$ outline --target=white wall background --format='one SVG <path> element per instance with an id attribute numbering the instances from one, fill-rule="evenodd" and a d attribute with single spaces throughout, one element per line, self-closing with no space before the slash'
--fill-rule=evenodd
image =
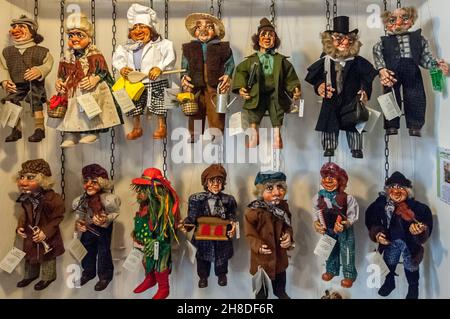
<path id="1" fill-rule="evenodd" d="M 304 119 L 287 115 L 283 131 L 285 147 L 283 151 L 282 168 L 288 176 L 289 198 L 297 247 L 291 254 L 291 264 L 288 270 L 287 292 L 294 298 L 319 298 L 328 287 L 340 289 L 338 278 L 327 284 L 319 279 L 324 268 L 312 253 L 318 238 L 312 228 L 311 199 L 319 187 L 319 171 L 323 161 L 319 135 L 314 130 L 319 111 L 319 105 L 311 87 L 304 82 L 305 70 L 321 53 L 319 34 L 325 27 L 324 1 L 300 0 L 278 0 L 277 5 L 277 31 L 282 40 L 280 52 L 289 55 L 302 81 L 306 108 Z M 116 192 L 122 199 L 121 213 L 115 225 L 113 241 L 113 255 L 116 267 L 114 280 L 104 292 L 98 293 L 93 290 L 95 280 L 80 289 L 69 289 L 66 284 L 68 276 L 67 267 L 75 262 L 68 252 L 58 259 L 58 279 L 46 290 L 37 293 L 31 286 L 21 290 L 15 287 L 24 272 L 21 266 L 11 275 L 0 271 L 0 298 L 150 298 L 154 293 L 154 289 L 135 296 L 132 291 L 143 278 L 143 270 L 133 274 L 120 267 L 132 246 L 130 235 L 133 225 L 133 216 L 137 207 L 129 187 L 131 178 L 139 176 L 146 167 L 162 167 L 162 142 L 152 140 L 151 135 L 156 122 L 153 118 L 144 121 L 145 134 L 140 140 L 130 142 L 125 139 L 125 134 L 132 127 L 128 118 L 125 127 L 117 129 L 116 164 Z M 400 170 L 414 182 L 417 199 L 428 204 L 435 215 L 435 229 L 426 247 L 426 256 L 421 268 L 420 297 L 425 298 L 450 298 L 450 280 L 447 273 L 450 263 L 447 247 L 450 243 L 450 233 L 444 226 L 450 224 L 450 208 L 436 197 L 436 151 L 438 146 L 450 147 L 450 127 L 445 119 L 450 118 L 450 104 L 447 97 L 436 95 L 431 90 L 429 76 L 424 72 L 428 99 L 427 120 L 422 139 L 409 138 L 402 119 L 402 129 L 398 137 L 391 138 L 391 171 Z M 364 256 L 376 246 L 369 240 L 364 223 L 364 210 L 377 196 L 382 187 L 384 179 L 384 144 L 381 120 L 374 132 L 365 137 L 364 160 L 352 159 L 343 132 L 335 161 L 346 169 L 350 177 L 348 192 L 355 195 L 361 207 L 360 221 L 356 224 L 358 278 L 352 289 L 344 291 L 345 296 L 353 298 L 377 298 L 376 289 L 367 288 L 367 263 Z M 24 160 L 41 157 L 50 163 L 56 179 L 60 178 L 60 136 L 52 129 L 47 129 L 47 138 L 40 144 L 27 143 L 26 138 L 34 131 L 29 110 L 24 117 L 24 138 L 16 144 L 0 143 L 0 202 L 2 206 L 0 230 L 0 258 L 12 248 L 19 207 L 15 203 L 18 194 L 13 178 Z M 249 269 L 249 249 L 244 237 L 235 241 L 235 255 L 229 265 L 229 283 L 227 287 L 219 287 L 213 274 L 206 289 L 198 289 L 196 267 L 182 257 L 185 246 L 183 242 L 173 250 L 174 270 L 171 276 L 171 298 L 252 298 Z M 230 40 L 237 64 L 251 52 L 250 36 L 255 32 L 260 18 L 269 15 L 269 0 L 226 0 L 223 6 L 223 18 L 227 33 L 225 40 Z M 70 210 L 70 201 L 81 192 L 81 167 L 94 162 L 109 168 L 109 136 L 103 134 L 98 144 L 77 147 L 66 151 L 66 215 L 61 227 L 66 244 L 70 241 L 73 231 L 74 217 Z M 431 40 L 433 51 L 450 61 L 450 44 L 447 37 L 450 25 L 444 14 L 450 9 L 448 0 L 414 0 L 407 3 L 419 7 L 419 19 L 415 27 L 424 29 L 423 34 Z M 372 61 L 372 46 L 383 32 L 382 28 L 368 28 L 366 7 L 371 4 L 381 5 L 383 1 L 362 1 L 340 0 L 338 13 L 351 16 L 351 23 L 360 29 L 361 39 L 364 44 L 361 55 Z M 257 164 L 231 164 L 226 164 L 229 175 L 226 191 L 235 196 L 239 204 L 239 217 L 241 221 L 245 207 L 252 199 L 254 177 L 261 167 Z M 184 26 L 184 17 L 191 12 L 209 12 L 209 0 L 170 0 L 169 38 L 174 41 L 179 58 L 182 43 L 189 41 L 190 37 Z M 187 199 L 190 194 L 201 190 L 200 175 L 207 164 L 175 164 L 169 161 L 169 176 L 182 200 L 182 213 L 186 215 Z M 59 55 L 59 0 L 40 1 L 40 32 L 45 38 L 44 45 L 49 47 L 56 61 Z M 34 0 L 0 0 L 0 48 L 9 45 L 8 38 L 9 21 L 23 13 L 32 16 Z M 99 0 L 96 5 L 97 44 L 109 62 L 111 53 L 111 1 Z M 125 42 L 127 33 L 126 12 L 132 1 L 118 0 L 117 43 Z M 400 266 L 396 289 L 391 298 L 404 298 L 408 287 Z M 187 122 L 181 111 L 175 110 L 169 116 L 170 128 L 185 127 Z M 48 95 L 53 94 L 57 63 L 47 80 Z M 90 6 L 87 0 L 69 2 L 81 5 L 82 11 L 89 15 Z M 158 17 L 163 17 L 163 0 L 154 0 Z M 0 129 L 0 142 L 9 134 L 9 129 Z M 379 83 L 374 81 L 374 98 L 380 93 Z M 231 112 L 239 112 L 241 103 L 232 106 Z M 163 18 L 159 29 L 163 34 Z M 378 108 L 373 97 L 371 105 Z M 150 1 L 136 1 L 147 5 Z"/>

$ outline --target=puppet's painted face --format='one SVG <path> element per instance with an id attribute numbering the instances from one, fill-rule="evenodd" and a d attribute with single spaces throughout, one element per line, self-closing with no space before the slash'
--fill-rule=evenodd
<path id="1" fill-rule="evenodd" d="M 133 41 L 138 42 L 147 43 L 151 40 L 152 36 L 152 31 L 150 27 L 146 25 L 138 23 L 138 24 L 133 25 L 132 29 L 130 31 L 130 37 Z"/>
<path id="2" fill-rule="evenodd" d="M 335 191 L 338 187 L 338 179 L 334 177 L 330 176 L 326 176 L 321 180 L 321 184 L 326 191 L 330 192 Z"/>
<path id="3" fill-rule="evenodd" d="M 286 189 L 283 183 L 279 182 L 274 182 L 276 183 L 267 183 L 265 184 L 265 188 L 262 196 L 264 201 L 271 204 L 276 205 L 278 205 L 284 198 L 286 194 Z"/>
<path id="4" fill-rule="evenodd" d="M 83 181 L 83 188 L 89 196 L 92 196 L 96 194 L 101 191 L 101 187 L 97 178 L 88 178 Z"/>
<path id="5" fill-rule="evenodd" d="M 144 202 L 148 200 L 148 196 L 145 191 L 140 191 L 136 193 L 136 199 L 138 203 L 140 203 Z"/>
<path id="6" fill-rule="evenodd" d="M 332 36 L 333 46 L 341 53 L 345 56 L 347 51 L 348 53 L 355 40 L 355 35 L 351 33 L 347 34 L 337 33 L 336 32 L 332 34 Z"/>
<path id="7" fill-rule="evenodd" d="M 22 42 L 30 40 L 32 37 L 32 35 L 27 25 L 26 24 L 18 23 L 20 24 L 16 24 L 12 25 L 10 31 L 9 29 L 9 33 L 12 39 L 16 42 Z"/>
<path id="8" fill-rule="evenodd" d="M 208 42 L 216 37 L 216 34 L 214 24 L 211 20 L 207 19 L 200 19 L 196 21 L 195 32 L 194 31 L 195 38 L 204 43 Z"/>
<path id="9" fill-rule="evenodd" d="M 407 189 L 399 185 L 391 185 L 387 190 L 387 194 L 390 199 L 395 203 L 400 203 L 404 201 L 408 198 L 408 193 Z"/>
<path id="10" fill-rule="evenodd" d="M 413 18 L 410 13 L 403 9 L 398 9 L 391 13 L 391 14 L 387 19 L 386 23 L 386 27 L 387 31 L 396 34 L 400 34 L 406 32 L 413 26 L 414 22 Z"/>
<path id="11" fill-rule="evenodd" d="M 272 49 L 275 45 L 276 35 L 274 31 L 268 30 L 262 30 L 259 34 L 259 45 L 261 50 L 265 51 L 269 49 Z"/>
<path id="12" fill-rule="evenodd" d="M 21 193 L 34 193 L 38 192 L 41 188 L 40 184 L 37 177 L 37 174 L 31 173 L 27 173 L 20 175 L 18 181 L 17 179 L 17 184 L 19 189 Z"/>
<path id="13" fill-rule="evenodd" d="M 212 177 L 214 178 L 209 178 L 207 181 L 207 185 L 208 191 L 209 191 L 214 194 L 218 194 L 219 192 L 223 190 L 223 182 L 224 184 L 223 178 L 219 177 Z"/>
<path id="14" fill-rule="evenodd" d="M 69 31 L 68 32 L 68 44 L 69 48 L 76 50 L 81 50 L 85 48 L 91 43 L 91 39 L 88 35 L 87 33 L 82 30 L 78 29 L 73 29 Z"/>

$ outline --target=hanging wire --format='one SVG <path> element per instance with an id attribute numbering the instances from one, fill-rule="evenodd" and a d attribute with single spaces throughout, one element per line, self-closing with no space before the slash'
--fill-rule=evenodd
<path id="1" fill-rule="evenodd" d="M 333 0 L 333 18 L 337 17 L 337 0 Z"/>
<path id="2" fill-rule="evenodd" d="M 60 0 L 60 58 L 62 59 L 64 56 L 64 30 L 65 8 L 65 0 Z M 61 167 L 60 171 L 61 177 L 60 185 L 61 189 L 61 195 L 64 201 L 65 197 L 65 149 L 61 147 L 60 159 Z M 64 140 L 64 132 L 60 130 L 61 142 L 61 144 Z"/>
<path id="3" fill-rule="evenodd" d="M 275 27 L 276 23 L 276 15 L 275 0 L 271 0 L 270 10 L 271 20 L 272 25 Z"/>
<path id="4" fill-rule="evenodd" d="M 95 13 L 96 9 L 95 4 L 95 0 L 91 0 L 91 20 L 93 32 L 93 36 L 92 37 L 94 46 L 96 43 L 96 38 L 95 34 L 96 28 Z"/>
<path id="5" fill-rule="evenodd" d="M 330 1 L 328 0 L 325 1 L 326 5 L 326 19 L 327 21 L 326 26 L 326 30 L 330 30 L 331 28 L 331 16 L 330 5 Z"/>
<path id="6" fill-rule="evenodd" d="M 37 21 L 39 13 L 39 2 L 40 1 L 36 0 L 34 2 L 34 20 Z"/>
<path id="7" fill-rule="evenodd" d="M 213 15 L 214 15 L 214 0 L 210 0 L 210 14 Z"/>
<path id="8" fill-rule="evenodd" d="M 110 146 L 110 179 L 114 181 L 115 171 L 114 167 L 115 163 L 115 153 L 114 155 L 115 148 L 115 138 L 116 134 L 115 129 L 113 126 L 110 130 L 111 141 Z M 117 0 L 112 0 L 112 51 L 113 55 L 116 49 L 117 41 L 117 29 L 116 25 L 117 13 Z M 114 73 L 112 75 L 114 79 L 115 77 L 115 69 L 113 66 L 112 72 Z M 112 192 L 115 191 L 113 187 Z"/>
<path id="9" fill-rule="evenodd" d="M 217 0 L 217 18 L 220 19 L 221 19 L 222 15 L 222 4 L 223 0 Z"/>
<path id="10" fill-rule="evenodd" d="M 166 111 L 164 115 L 164 119 L 166 126 L 166 135 L 163 140 L 163 174 L 166 179 L 167 177 L 167 153 L 168 155 L 167 148 L 167 143 L 168 145 L 167 136 L 168 132 L 167 125 L 167 113 Z M 168 25 L 169 21 L 169 0 L 165 0 L 165 7 L 164 11 L 165 15 L 165 21 L 164 19 L 165 24 L 164 28 L 165 32 L 165 37 L 167 40 L 169 33 L 169 29 Z"/>

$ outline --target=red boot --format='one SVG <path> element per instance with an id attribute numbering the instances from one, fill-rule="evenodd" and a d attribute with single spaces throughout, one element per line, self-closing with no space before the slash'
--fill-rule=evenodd
<path id="1" fill-rule="evenodd" d="M 156 285 L 156 280 L 155 273 L 154 271 L 150 271 L 146 276 L 144 280 L 140 285 L 135 288 L 133 292 L 136 293 L 141 293 L 152 287 Z"/>
<path id="2" fill-rule="evenodd" d="M 158 283 L 158 290 L 156 294 L 154 295 L 152 299 L 165 299 L 169 294 L 169 269 L 166 270 L 162 272 L 155 272 L 156 280 Z"/>

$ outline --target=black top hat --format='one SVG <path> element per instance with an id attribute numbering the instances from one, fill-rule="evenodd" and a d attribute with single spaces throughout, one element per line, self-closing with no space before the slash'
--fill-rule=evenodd
<path id="1" fill-rule="evenodd" d="M 397 171 L 396 171 L 386 180 L 385 185 L 386 186 L 397 184 L 404 187 L 408 188 L 412 188 L 412 184 L 410 180 L 406 178 L 403 174 Z"/>
<path id="2" fill-rule="evenodd" d="M 357 34 L 360 30 L 356 29 L 349 31 L 349 17 L 347 16 L 338 16 L 333 18 L 333 29 L 331 30 L 327 30 L 327 32 L 333 32 L 340 33 L 344 34 L 355 33 Z"/>

